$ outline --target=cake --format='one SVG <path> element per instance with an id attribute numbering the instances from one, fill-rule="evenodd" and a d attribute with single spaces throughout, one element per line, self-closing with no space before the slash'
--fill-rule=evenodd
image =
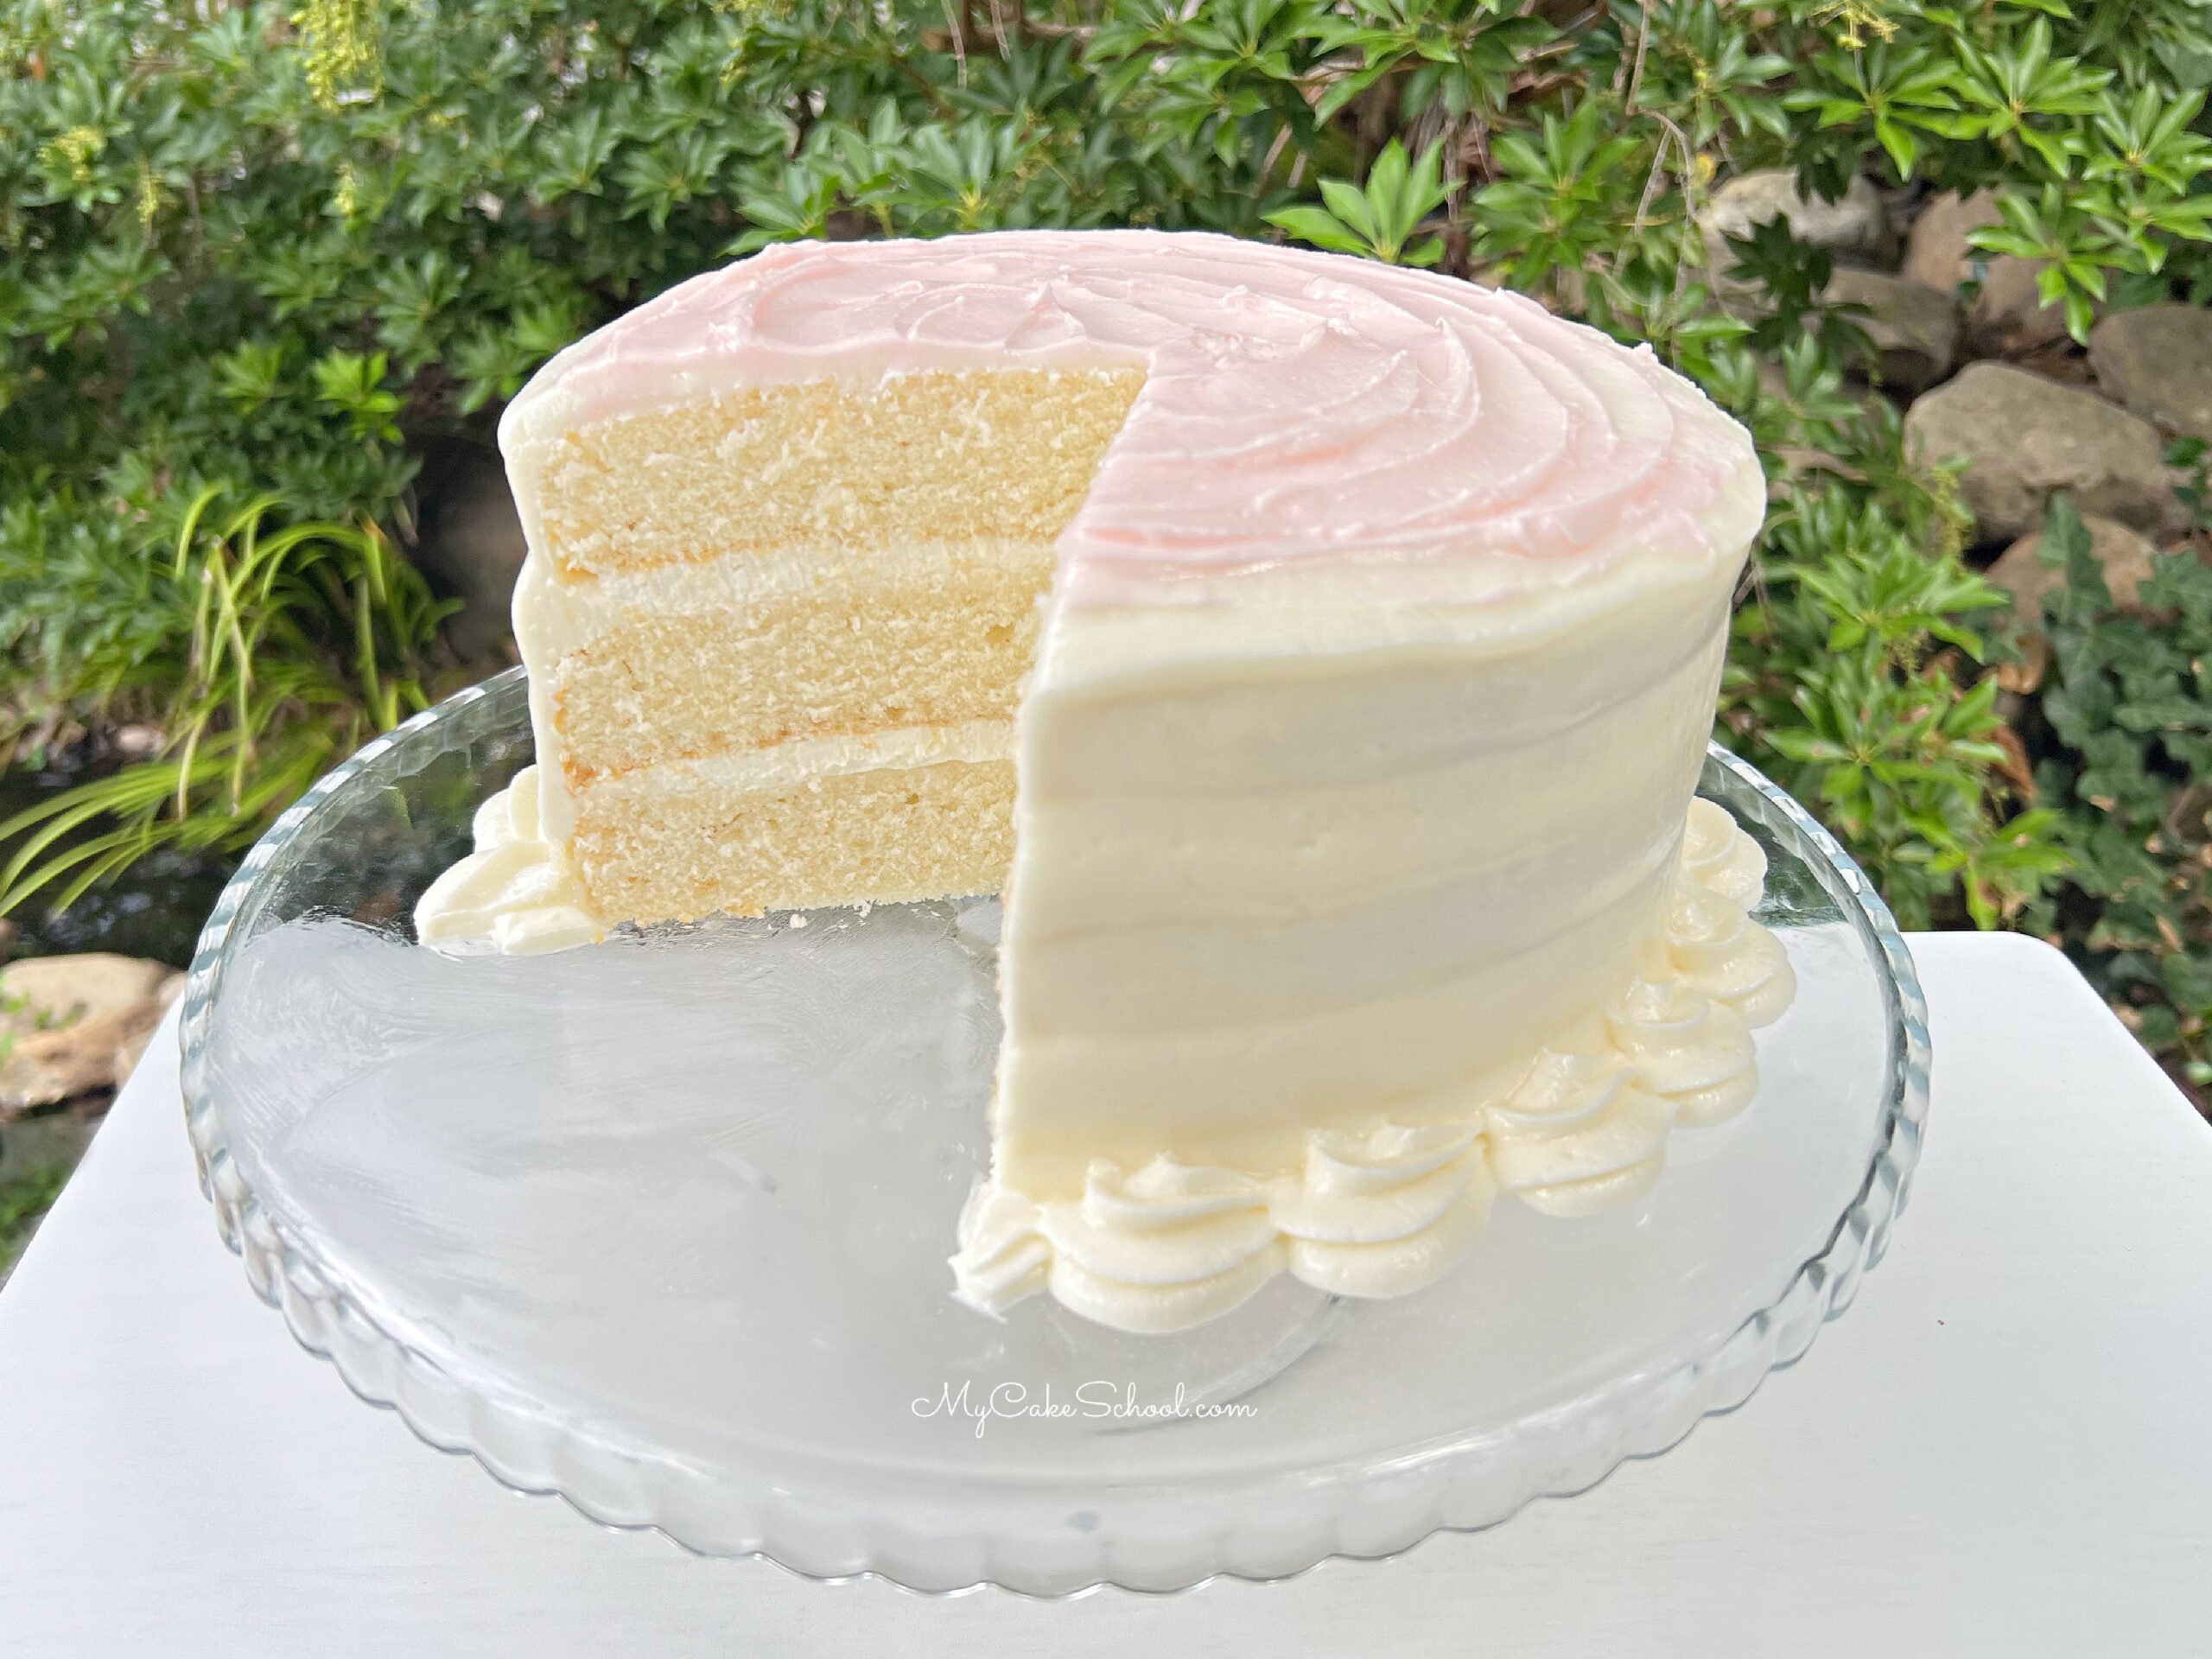
<path id="1" fill-rule="evenodd" d="M 1739 1111 L 1757 1087 L 1752 1029 L 1780 1014 L 1794 984 L 1780 944 L 1753 921 L 1764 861 L 1721 808 L 1694 800 L 1736 584 L 1764 509 L 1764 478 L 1747 434 L 1658 360 L 1512 296 L 1433 274 L 1203 234 L 1097 231 L 781 246 L 679 286 L 560 354 L 507 409 L 499 436 L 530 549 L 514 602 L 538 760 L 478 816 L 476 850 L 424 896 L 417 931 L 441 949 L 543 950 L 593 940 L 620 924 L 1004 893 L 992 1169 L 962 1216 L 952 1274 L 960 1298 L 994 1313 L 1039 1290 L 1103 1324 L 1141 1332 L 1183 1329 L 1233 1307 L 1280 1271 L 1351 1297 L 1417 1290 L 1459 1261 L 1501 1195 L 1567 1217 L 1632 1200 L 1659 1174 L 1669 1132 Z"/>

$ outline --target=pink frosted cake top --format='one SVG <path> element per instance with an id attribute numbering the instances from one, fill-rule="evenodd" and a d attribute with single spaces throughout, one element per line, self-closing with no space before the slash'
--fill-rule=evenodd
<path id="1" fill-rule="evenodd" d="M 677 287 L 560 354 L 509 409 L 500 433 L 509 456 L 567 428 L 737 387 L 831 377 L 860 383 L 908 372 L 997 367 L 1142 367 L 1147 380 L 1060 546 L 1065 560 L 1116 585 L 1205 578 L 1303 560 L 1408 575 L 1455 566 L 1454 594 L 1567 585 L 1647 557 L 1679 568 L 1733 564 L 1757 531 L 1764 489 L 1749 435 L 1652 354 L 1556 317 L 1526 298 L 1427 273 L 1208 234 L 1135 232 L 1007 232 L 943 239 L 784 245 Z"/>

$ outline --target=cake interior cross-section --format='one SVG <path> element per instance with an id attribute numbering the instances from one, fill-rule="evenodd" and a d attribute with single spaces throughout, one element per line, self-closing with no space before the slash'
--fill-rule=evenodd
<path id="1" fill-rule="evenodd" d="M 1736 583 L 1763 512 L 1764 480 L 1747 434 L 1661 362 L 1515 296 L 1433 274 L 1199 234 L 1096 231 L 783 246 L 679 286 L 561 353 L 507 410 L 500 438 L 530 549 L 514 602 L 537 760 L 478 815 L 475 849 L 424 895 L 417 935 L 442 950 L 524 952 L 588 944 L 622 925 L 1003 893 L 993 1166 L 963 1215 L 950 1277 L 962 1300 L 994 1313 L 1038 1291 L 1121 1330 L 1172 1332 L 1225 1313 L 1279 1272 L 1351 1297 L 1419 1290 L 1461 1259 L 1500 1194 L 1564 1217 L 1637 1200 L 1659 1175 L 1671 1129 L 1726 1119 L 1756 1091 L 1755 1029 L 1780 1015 L 1795 984 L 1779 942 L 1754 921 L 1764 860 L 1721 808 L 1694 801 Z"/>

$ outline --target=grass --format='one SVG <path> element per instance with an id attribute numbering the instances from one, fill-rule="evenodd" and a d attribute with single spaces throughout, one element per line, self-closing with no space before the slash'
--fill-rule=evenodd
<path id="1" fill-rule="evenodd" d="M 35 1170 L 0 1185 L 0 1283 L 4 1283 L 45 1213 L 55 1201 L 69 1177 L 70 1170 L 59 1166 Z"/>

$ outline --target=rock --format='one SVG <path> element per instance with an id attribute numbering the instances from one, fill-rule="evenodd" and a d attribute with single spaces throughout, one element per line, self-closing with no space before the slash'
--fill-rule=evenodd
<path id="1" fill-rule="evenodd" d="M 143 723 L 123 725 L 114 730 L 110 740 L 116 754 L 126 760 L 140 760 L 150 758 L 161 751 L 166 742 L 166 734 L 160 726 Z"/>
<path id="2" fill-rule="evenodd" d="M 2212 313 L 2185 304 L 2160 304 L 2115 313 L 2104 317 L 2092 331 L 2088 346 L 2091 362 L 2103 391 L 2136 414 L 2173 434 L 2212 440 Z"/>
<path id="3" fill-rule="evenodd" d="M 186 976 L 159 963 L 103 953 L 32 958 L 0 969 L 0 1038 L 7 1046 L 0 1062 L 0 1116 L 14 1115 L 116 1084 L 143 1050 L 145 1042 L 182 986 Z"/>
<path id="4" fill-rule="evenodd" d="M 2099 564 L 2116 608 L 2126 613 L 2138 610 L 2140 584 L 2152 575 L 2151 561 L 2158 550 L 2152 540 L 2126 524 L 2098 514 L 2084 514 L 2082 520 L 2092 537 L 2091 556 Z M 2038 530 L 2015 541 L 1986 573 L 1988 581 L 2009 593 L 2023 619 L 2035 625 L 2042 616 L 2042 600 L 2064 584 L 2064 569 L 2044 564 L 2039 555 L 2044 533 Z"/>
<path id="5" fill-rule="evenodd" d="M 1782 217 L 1797 240 L 1841 255 L 1871 260 L 1881 260 L 1891 249 L 1891 233 L 1880 199 L 1869 181 L 1854 175 L 1840 200 L 1831 202 L 1799 194 L 1793 169 L 1764 169 L 1739 175 L 1720 185 L 1699 218 L 1716 271 L 1724 273 L 1735 261 L 1724 238 L 1746 237 L 1755 226 Z"/>
<path id="6" fill-rule="evenodd" d="M 2062 386 L 2003 364 L 1978 363 L 1914 401 L 1904 420 L 1908 451 L 1926 465 L 1963 454 L 1969 464 L 1961 480 L 1961 495 L 1986 540 L 2012 539 L 2040 527 L 2050 495 L 2064 490 L 2082 512 L 2102 514 L 2152 535 L 2187 527 L 2186 514 L 2172 489 L 2177 477 L 2164 463 L 2161 436 L 2150 424 L 2090 393 Z"/>
<path id="7" fill-rule="evenodd" d="M 443 624 L 445 635 L 457 654 L 468 662 L 512 661 L 508 647 L 512 589 L 527 548 L 502 465 L 496 454 L 473 445 L 454 443 L 426 462 L 423 474 L 421 529 L 412 559 L 442 597 L 461 600 L 463 607 Z"/>
<path id="8" fill-rule="evenodd" d="M 1986 573 L 1988 581 L 2009 594 L 2022 626 L 2026 661 L 2002 677 L 2010 690 L 2032 691 L 2048 671 L 2051 648 L 2044 627 L 2043 600 L 2065 584 L 2064 569 L 2045 565 L 2039 557 L 2043 534 L 2039 530 L 2014 542 Z M 2139 613 L 2139 587 L 2152 574 L 2152 559 L 2158 550 L 2151 540 L 2126 524 L 2099 515 L 2084 514 L 2082 522 L 2092 536 L 2091 556 L 2100 565 L 2116 610 Z"/>
<path id="9" fill-rule="evenodd" d="M 1980 348 L 1994 352 L 2018 352 L 2065 338 L 2067 331 L 2063 305 L 2044 305 L 2036 285 L 2044 263 L 1974 249 L 1967 240 L 1971 231 L 2001 221 L 1994 194 L 1986 190 L 1963 199 L 1950 192 L 1934 198 L 1924 207 L 1908 232 L 1900 274 L 1937 291 L 1955 296 L 1963 283 L 1979 281 L 1979 289 L 1965 308 L 1967 338 Z"/>
<path id="10" fill-rule="evenodd" d="M 1955 360 L 1960 332 L 1959 311 L 1953 297 L 1918 282 L 1877 271 L 1846 267 L 1836 270 L 1823 296 L 1829 302 L 1862 306 L 1866 314 L 1855 319 L 1876 346 L 1880 384 L 1911 396 L 1943 379 Z"/>

